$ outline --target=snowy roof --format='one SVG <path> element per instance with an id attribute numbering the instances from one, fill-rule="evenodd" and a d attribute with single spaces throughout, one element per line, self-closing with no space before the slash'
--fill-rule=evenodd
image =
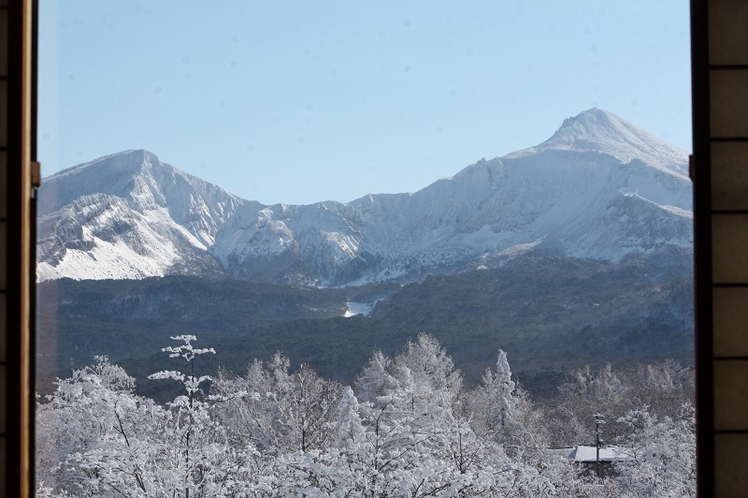
<path id="1" fill-rule="evenodd" d="M 570 451 L 568 458 L 576 462 L 588 463 L 589 462 L 596 462 L 597 457 L 595 446 L 577 446 Z M 601 447 L 599 451 L 599 457 L 600 461 L 607 462 L 622 461 L 626 460 L 630 457 L 626 449 L 615 446 L 608 446 L 606 447 Z"/>

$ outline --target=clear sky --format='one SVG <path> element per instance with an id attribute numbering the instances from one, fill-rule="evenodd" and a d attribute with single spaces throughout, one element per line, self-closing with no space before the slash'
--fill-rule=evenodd
<path id="1" fill-rule="evenodd" d="M 690 80 L 688 0 L 423 0 L 304 0 L 166 1 L 40 0 L 39 154 L 45 176 L 71 166 L 126 149 L 146 148 L 165 162 L 218 185 L 243 198 L 267 203 L 305 204 L 328 199 L 346 202 L 367 194 L 415 191 L 484 157 L 488 159 L 540 143 L 551 136 L 564 119 L 592 107 L 602 107 L 690 152 Z"/>

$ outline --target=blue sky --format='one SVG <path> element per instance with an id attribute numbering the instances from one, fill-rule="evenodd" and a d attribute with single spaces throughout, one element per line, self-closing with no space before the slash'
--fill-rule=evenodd
<path id="1" fill-rule="evenodd" d="M 369 193 L 391 193 L 417 190 L 482 158 L 491 158 L 539 143 L 551 136 L 565 118 L 595 106 L 606 109 L 690 152 L 690 82 L 688 1 L 511 0 L 411 1 L 296 0 L 195 2 L 78 0 L 71 2 L 40 0 L 39 155 L 45 175 L 101 156 L 128 149 L 145 148 L 157 154 L 161 160 L 218 185 L 242 197 L 266 203 L 305 204 L 328 199 L 346 202 Z"/>

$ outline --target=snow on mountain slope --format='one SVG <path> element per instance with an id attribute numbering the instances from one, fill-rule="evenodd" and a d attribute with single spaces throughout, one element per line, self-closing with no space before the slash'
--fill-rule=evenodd
<path id="1" fill-rule="evenodd" d="M 231 273 L 245 278 L 317 285 L 346 285 L 397 278 L 412 279 L 431 272 L 450 271 L 496 263 L 507 256 L 532 249 L 566 255 L 618 261 L 632 252 L 649 252 L 669 244 L 689 249 L 692 245 L 691 187 L 686 172 L 687 155 L 606 111 L 594 109 L 567 120 L 551 138 L 539 146 L 489 161 L 481 160 L 448 179 L 440 180 L 413 194 L 370 195 L 346 204 L 328 202 L 305 206 L 245 207 L 219 231 L 213 251 Z"/>
<path id="2" fill-rule="evenodd" d="M 567 119 L 551 138 L 542 144 L 510 154 L 506 158 L 516 158 L 534 154 L 546 150 L 573 150 L 578 152 L 593 151 L 610 155 L 626 163 L 638 158 L 653 167 L 671 170 L 682 175 L 688 175 L 687 164 L 684 160 L 686 153 L 615 115 L 602 109 L 594 108 Z"/>
<path id="3" fill-rule="evenodd" d="M 169 273 L 209 273 L 222 270 L 208 251 L 220 226 L 245 202 L 215 186 L 163 163 L 151 152 L 134 150 L 108 156 L 63 171 L 46 179 L 39 193 L 38 256 L 37 276 L 41 280 L 66 276 L 78 279 L 141 278 Z"/>
<path id="4" fill-rule="evenodd" d="M 448 179 L 440 180 L 413 194 L 370 195 L 348 203 L 326 202 L 302 206 L 282 205 L 266 206 L 237 198 L 161 163 L 150 153 L 139 151 L 119 154 L 62 172 L 44 183 L 58 189 L 58 195 L 41 203 L 39 279 L 72 276 L 79 278 L 106 278 L 86 275 L 118 275 L 111 278 L 135 278 L 166 273 L 171 267 L 189 273 L 192 255 L 207 250 L 231 276 L 259 281 L 315 286 L 353 285 L 390 279 L 415 280 L 429 273 L 449 272 L 498 264 L 506 258 L 529 250 L 617 261 L 632 253 L 655 251 L 666 246 L 692 247 L 691 186 L 687 175 L 687 154 L 608 112 L 594 108 L 566 121 L 546 143 L 499 158 L 479 161 Z M 100 163 L 99 173 L 91 167 Z"/>

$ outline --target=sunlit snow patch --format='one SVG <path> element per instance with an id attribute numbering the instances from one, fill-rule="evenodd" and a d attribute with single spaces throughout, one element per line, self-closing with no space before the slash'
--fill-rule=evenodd
<path id="1" fill-rule="evenodd" d="M 343 316 L 347 318 L 352 316 L 361 315 L 368 316 L 373 309 L 376 303 L 368 303 L 350 302 L 346 302 L 347 309 Z"/>
<path id="2" fill-rule="evenodd" d="M 541 243 L 543 239 L 538 239 L 529 243 L 517 244 L 505 249 L 497 254 L 500 256 L 517 256 L 527 252 L 533 249 Z"/>

